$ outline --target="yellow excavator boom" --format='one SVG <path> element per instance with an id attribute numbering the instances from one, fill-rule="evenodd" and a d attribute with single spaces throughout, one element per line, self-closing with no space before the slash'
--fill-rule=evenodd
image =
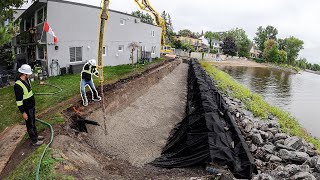
<path id="1" fill-rule="evenodd" d="M 156 11 L 155 10 L 150 4 L 148 0 L 135 0 L 136 4 L 137 3 L 141 10 L 143 10 L 151 13 L 154 17 L 156 25 L 161 27 L 162 28 L 161 37 L 161 53 L 167 54 L 172 52 L 172 50 L 171 46 L 167 45 L 166 42 L 166 38 L 167 28 L 165 20 L 162 18 L 160 14 Z"/>

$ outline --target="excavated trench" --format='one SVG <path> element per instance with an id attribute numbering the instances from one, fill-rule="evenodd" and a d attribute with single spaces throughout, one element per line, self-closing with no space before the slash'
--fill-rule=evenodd
<path id="1" fill-rule="evenodd" d="M 70 125 L 77 133 L 82 132 L 87 133 L 84 141 L 92 147 L 102 153 L 127 162 L 135 167 L 145 169 L 146 164 L 150 163 L 159 167 L 174 168 L 180 168 L 192 166 L 205 165 L 209 163 L 216 163 L 221 166 L 226 165 L 240 177 L 245 178 L 251 177 L 255 167 L 250 152 L 233 120 L 225 107 L 225 103 L 221 103 L 220 95 L 199 65 L 193 61 L 190 65 L 184 61 L 176 60 L 152 67 L 143 74 L 132 76 L 107 87 L 105 95 L 107 117 L 105 122 L 100 103 L 91 104 L 85 109 L 80 106 L 74 106 L 63 112 L 70 120 Z M 184 173 L 181 177 L 189 177 L 194 176 L 192 170 L 188 173 Z M 147 171 L 143 177 L 152 176 L 158 176 Z M 196 170 L 196 174 L 200 176 L 207 173 Z M 102 127 L 106 123 L 106 131 Z M 172 176 L 169 178 L 178 178 L 178 176 Z"/>

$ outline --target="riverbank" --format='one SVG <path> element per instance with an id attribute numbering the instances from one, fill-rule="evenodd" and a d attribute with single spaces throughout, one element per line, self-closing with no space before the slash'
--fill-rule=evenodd
<path id="1" fill-rule="evenodd" d="M 295 118 L 290 115 L 286 112 L 276 107 L 270 105 L 265 101 L 263 99 L 260 95 L 252 93 L 249 89 L 244 87 L 236 82 L 227 74 L 221 71 L 214 67 L 208 62 L 201 62 L 201 64 L 205 69 L 210 76 L 218 82 L 218 86 L 221 91 L 225 93 L 234 98 L 241 100 L 245 104 L 247 109 L 251 111 L 255 117 L 259 117 L 263 119 L 267 119 L 271 115 L 277 117 L 281 126 L 282 130 L 283 131 L 292 135 L 296 135 L 307 140 L 307 141 L 312 143 L 316 146 L 319 151 L 320 149 L 320 140 L 312 137 L 304 130 Z"/>
<path id="2" fill-rule="evenodd" d="M 275 69 L 292 73 L 296 74 L 297 73 L 302 70 L 300 69 L 292 66 L 280 64 L 263 63 L 259 63 L 252 60 L 244 59 L 235 59 L 235 60 L 217 61 L 209 61 L 207 62 L 217 67 L 229 66 L 240 67 L 256 67 L 271 68 Z"/>
<path id="3" fill-rule="evenodd" d="M 320 75 L 320 71 L 314 71 L 307 69 L 303 70 L 310 73 L 311 73 Z"/>
<path id="4" fill-rule="evenodd" d="M 236 120 L 254 157 L 259 173 L 254 179 L 259 179 L 263 178 L 272 179 L 286 179 L 290 178 L 295 179 L 312 179 L 319 178 L 320 168 L 320 160 L 317 149 L 320 150 L 320 141 L 310 136 L 299 124 L 294 118 L 287 113 L 277 108 L 270 105 L 263 100 L 261 96 L 251 93 L 250 90 L 237 83 L 227 74 L 212 66 L 211 63 L 200 62 L 210 76 L 215 80 L 220 91 L 224 93 L 224 98 Z"/>

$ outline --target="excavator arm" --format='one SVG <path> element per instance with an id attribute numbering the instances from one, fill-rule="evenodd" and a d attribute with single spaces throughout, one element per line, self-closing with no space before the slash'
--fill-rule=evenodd
<path id="1" fill-rule="evenodd" d="M 161 52 L 165 54 L 167 53 L 171 53 L 172 51 L 170 46 L 166 44 L 166 38 L 167 28 L 165 20 L 162 18 L 160 14 L 156 11 L 155 10 L 150 4 L 148 0 L 135 0 L 136 4 L 137 3 L 141 10 L 143 10 L 151 13 L 154 17 L 156 25 L 161 27 L 162 28 L 161 37 L 161 43 L 162 47 L 161 48 Z"/>

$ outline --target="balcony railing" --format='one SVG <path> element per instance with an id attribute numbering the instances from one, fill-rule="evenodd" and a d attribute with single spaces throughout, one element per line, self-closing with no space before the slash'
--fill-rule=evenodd
<path id="1" fill-rule="evenodd" d="M 23 45 L 32 44 L 36 43 L 40 41 L 45 43 L 46 41 L 46 32 L 42 33 L 43 27 L 44 26 L 38 26 L 26 31 L 22 32 L 18 35 L 17 35 L 15 40 L 12 42 L 15 42 L 15 45 Z"/>

